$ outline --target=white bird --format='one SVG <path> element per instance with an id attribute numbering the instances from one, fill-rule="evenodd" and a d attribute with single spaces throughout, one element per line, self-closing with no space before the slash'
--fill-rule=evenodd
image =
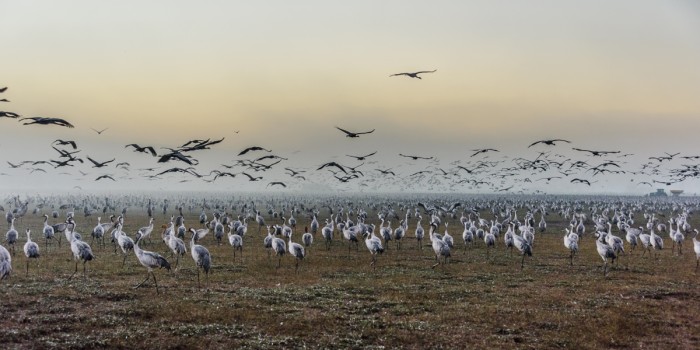
<path id="1" fill-rule="evenodd" d="M 179 258 L 188 252 L 186 246 L 183 240 L 178 237 L 176 237 L 175 233 L 172 229 L 174 225 L 171 220 L 169 234 L 165 237 L 166 243 L 174 256 L 176 257 L 176 264 L 175 269 L 177 270 L 179 263 Z"/>
<path id="2" fill-rule="evenodd" d="M 142 250 L 139 245 L 144 236 L 139 232 L 136 236 L 136 241 L 133 247 L 134 252 L 137 258 L 142 265 L 147 268 L 148 272 L 145 280 L 133 288 L 138 288 L 149 279 L 150 276 L 153 276 L 154 283 L 156 288 L 157 294 L 159 293 L 158 287 L 155 275 L 153 272 L 154 267 L 159 269 L 164 268 L 170 271 L 171 268 L 169 262 L 163 257 L 161 255 L 154 252 Z"/>
<path id="3" fill-rule="evenodd" d="M 288 237 L 288 251 L 292 256 L 296 258 L 295 272 L 299 271 L 298 270 L 299 262 L 305 258 L 305 251 L 304 247 L 300 244 L 293 242 L 292 241 L 292 234 L 290 233 Z"/>
<path id="4" fill-rule="evenodd" d="M 464 242 L 465 248 L 465 253 L 466 255 L 467 246 L 471 247 L 472 246 L 474 241 L 474 237 L 473 233 L 470 229 L 469 227 L 470 225 L 469 221 L 465 221 L 463 224 L 464 226 L 464 230 L 462 236 Z"/>
<path id="5" fill-rule="evenodd" d="M 49 216 L 48 215 L 44 215 L 44 224 L 43 231 L 42 231 L 45 238 L 47 252 L 48 250 L 48 241 L 54 239 L 55 235 L 54 227 L 48 224 L 48 220 Z"/>
<path id="6" fill-rule="evenodd" d="M 565 228 L 564 242 L 564 246 L 570 251 L 570 265 L 573 266 L 573 259 L 578 251 L 578 235 L 567 228 Z"/>
<path id="7" fill-rule="evenodd" d="M 613 264 L 617 258 L 614 250 L 611 246 L 607 244 L 605 238 L 606 232 L 598 232 L 594 235 L 596 235 L 596 248 L 598 253 L 604 261 L 604 275 L 607 275 L 608 258 L 612 259 Z"/>
<path id="8" fill-rule="evenodd" d="M 69 281 L 77 273 L 78 267 L 78 262 L 81 261 L 83 262 L 83 274 L 86 278 L 86 263 L 94 259 L 91 247 L 85 242 L 77 238 L 78 236 L 77 232 L 75 232 L 75 223 L 69 218 L 69 227 L 66 228 L 66 235 L 70 237 L 69 241 L 71 246 L 71 251 L 73 255 L 75 262 L 75 270 L 73 274 L 69 277 Z"/>
<path id="9" fill-rule="evenodd" d="M 669 225 L 669 235 L 673 244 L 672 249 L 672 255 L 675 250 L 676 245 L 678 245 L 678 251 L 679 255 L 682 255 L 682 245 L 684 241 L 685 237 L 681 231 L 681 227 L 679 224 L 674 232 L 672 225 Z"/>
<path id="10" fill-rule="evenodd" d="M 443 236 L 442 239 L 445 243 L 447 243 L 450 249 L 454 248 L 454 241 L 453 237 L 449 234 L 448 229 L 448 222 L 445 222 L 445 231 Z"/>
<path id="11" fill-rule="evenodd" d="M 229 242 L 233 249 L 233 253 L 234 259 L 235 262 L 236 252 L 237 250 L 240 251 L 241 258 L 241 262 L 243 262 L 242 252 L 243 248 L 243 240 L 241 236 L 236 233 L 233 233 L 233 228 L 231 228 L 228 234 L 228 238 Z"/>
<path id="12" fill-rule="evenodd" d="M 331 250 L 330 249 L 332 243 L 334 227 L 333 220 L 328 220 L 327 218 L 326 222 L 326 226 L 323 227 L 321 232 L 324 239 L 324 240 L 327 250 Z"/>
<path id="13" fill-rule="evenodd" d="M 278 263 L 277 267 L 278 269 L 281 265 L 281 259 L 286 253 L 286 244 L 284 240 L 275 236 L 272 236 L 271 246 L 273 251 L 274 251 L 276 256 L 278 256 Z M 268 226 L 268 230 L 270 229 Z"/>
<path id="14" fill-rule="evenodd" d="M 207 288 L 208 290 L 208 275 L 210 271 L 211 267 L 211 256 L 207 248 L 203 246 L 196 244 L 196 240 L 199 239 L 198 231 L 192 228 L 190 230 L 192 237 L 190 243 L 190 249 L 191 255 L 195 263 L 197 270 L 198 288 L 201 288 L 200 279 L 200 269 L 202 269 L 205 273 Z M 208 228 L 206 231 L 208 232 Z"/>
<path id="15" fill-rule="evenodd" d="M 302 241 L 304 245 L 307 249 L 311 246 L 313 242 L 313 238 L 314 238 L 312 234 L 308 232 L 308 227 L 305 227 L 305 232 L 302 236 Z"/>
<path id="16" fill-rule="evenodd" d="M 376 265 L 376 258 L 377 254 L 383 254 L 384 250 L 380 238 L 374 235 L 374 225 L 372 225 L 368 234 L 365 239 L 366 246 L 370 252 L 372 256 L 372 260 L 370 264 L 373 268 L 376 268 L 375 263 Z"/>
<path id="17" fill-rule="evenodd" d="M 482 231 L 483 233 L 483 238 L 485 245 L 486 243 L 487 259 L 488 259 L 490 255 L 490 248 L 495 248 L 495 245 L 496 241 L 495 236 L 490 232 L 491 231 L 487 232 Z"/>
<path id="18" fill-rule="evenodd" d="M 149 241 L 149 245 L 150 243 L 150 236 L 154 228 L 154 218 L 151 217 L 149 220 L 149 225 L 144 227 L 138 228 L 140 229 L 136 232 L 141 235 L 141 239 L 145 239 L 146 237 Z"/>
<path id="19" fill-rule="evenodd" d="M 406 229 L 404 226 L 405 221 L 401 221 L 399 226 L 395 229 L 393 233 L 394 237 L 393 238 L 396 242 L 397 246 L 397 250 L 400 250 L 402 237 L 403 238 L 405 235 Z"/>
<path id="20" fill-rule="evenodd" d="M 122 267 L 125 267 L 125 262 L 129 253 L 134 249 L 134 241 L 129 237 L 122 231 L 122 227 L 123 227 L 121 223 L 117 223 L 115 228 L 116 232 L 115 233 L 115 237 L 117 241 L 117 245 L 119 246 L 123 253 L 123 263 Z"/>
<path id="21" fill-rule="evenodd" d="M 658 251 L 662 250 L 664 246 L 663 240 L 661 236 L 660 236 L 656 234 L 655 233 L 653 229 L 650 232 L 650 238 L 651 246 L 654 248 L 655 252 L 655 258 L 658 258 Z"/>
<path id="22" fill-rule="evenodd" d="M 14 226 L 14 221 L 15 223 L 16 218 L 12 217 L 10 224 L 10 227 L 6 234 L 6 238 L 5 241 L 11 249 L 12 251 L 12 255 L 16 254 L 15 253 L 15 245 L 17 241 L 18 237 L 18 233 Z"/>
<path id="23" fill-rule="evenodd" d="M 93 242 L 96 238 L 97 239 L 99 243 L 101 240 L 102 245 L 104 246 L 104 239 L 105 231 L 104 227 L 101 223 L 101 217 L 97 217 L 97 224 L 93 229 L 91 234 Z"/>
<path id="24" fill-rule="evenodd" d="M 417 224 L 415 231 L 415 235 L 417 243 L 419 249 L 422 250 L 422 241 L 424 237 L 425 231 L 424 233 L 424 229 L 421 224 L 422 218 L 419 214 Z"/>
<path id="25" fill-rule="evenodd" d="M 26 264 L 26 275 L 28 275 L 29 263 L 29 259 L 37 259 L 40 257 L 39 248 L 38 244 L 32 241 L 30 235 L 30 231 L 29 229 L 26 230 L 27 240 L 23 248 L 24 252 L 27 259 Z"/>
<path id="26" fill-rule="evenodd" d="M 268 259 L 270 259 L 270 254 L 271 256 L 273 237 L 274 239 L 273 231 L 271 227 L 267 225 L 267 230 L 268 232 L 267 236 L 265 236 L 263 240 L 263 244 L 264 248 L 268 251 Z"/>
<path id="27" fill-rule="evenodd" d="M 389 221 L 388 220 L 387 225 L 388 226 L 384 227 L 384 219 L 381 220 L 380 231 L 381 235 L 384 241 L 384 245 L 387 245 L 387 249 L 388 249 L 389 241 L 392 240 L 392 235 L 393 231 L 391 227 L 391 222 Z"/>
<path id="28" fill-rule="evenodd" d="M 4 246 L 0 245 L 0 281 L 10 277 L 11 273 L 12 273 L 11 256 L 8 250 Z"/>
<path id="29" fill-rule="evenodd" d="M 431 224 L 429 231 L 429 235 L 436 258 L 437 264 L 432 265 L 432 269 L 440 264 L 439 257 L 444 257 L 444 262 L 446 265 L 448 257 L 450 257 L 450 248 L 447 243 L 440 239 L 435 236 L 434 230 L 435 226 Z"/>
<path id="30" fill-rule="evenodd" d="M 514 245 L 520 252 L 522 256 L 521 263 L 521 269 L 523 269 L 525 256 L 532 256 L 532 247 L 528 241 L 528 240 L 516 234 L 513 234 L 513 239 Z"/>

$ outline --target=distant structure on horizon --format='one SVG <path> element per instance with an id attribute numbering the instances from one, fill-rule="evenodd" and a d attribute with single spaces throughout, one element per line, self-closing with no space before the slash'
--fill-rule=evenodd
<path id="1" fill-rule="evenodd" d="M 665 191 L 664 189 L 657 189 L 656 192 L 649 193 L 648 197 L 666 197 L 668 196 Z"/>
<path id="2" fill-rule="evenodd" d="M 671 193 L 673 197 L 678 197 L 685 191 L 681 190 L 670 190 Z"/>

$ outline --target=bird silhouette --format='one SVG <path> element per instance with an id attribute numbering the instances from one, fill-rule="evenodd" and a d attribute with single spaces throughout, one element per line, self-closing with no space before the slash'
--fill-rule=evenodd
<path id="1" fill-rule="evenodd" d="M 370 130 L 372 131 L 362 132 L 351 132 L 349 131 L 336 126 L 336 130 L 337 129 L 345 133 L 346 135 L 346 137 L 353 138 L 358 138 L 359 136 L 360 135 L 365 134 L 369 134 L 375 131 L 375 129 Z"/>
<path id="2" fill-rule="evenodd" d="M 491 151 L 496 152 L 501 152 L 496 149 L 490 148 L 486 148 L 488 149 L 477 149 L 471 150 L 475 152 L 469 157 L 473 157 L 479 154 L 484 153 Z"/>
<path id="3" fill-rule="evenodd" d="M 90 128 L 94 131 L 99 135 L 100 135 L 105 131 L 109 129 L 110 128 L 105 128 L 101 130 L 96 130 L 98 129 Z"/>
<path id="4" fill-rule="evenodd" d="M 409 72 L 399 73 L 393 74 L 388 77 L 399 76 L 404 75 L 409 77 L 412 78 L 422 79 L 419 75 L 419 74 L 432 73 L 436 72 L 438 70 L 434 69 L 436 70 L 428 71 Z"/>
<path id="5" fill-rule="evenodd" d="M 238 154 L 238 156 L 242 156 L 251 151 L 263 151 L 270 152 L 272 151 L 258 146 L 253 146 L 245 149 Z"/>
<path id="6" fill-rule="evenodd" d="M 409 155 L 405 155 L 400 153 L 399 156 L 407 158 L 410 158 L 414 160 L 418 160 L 421 159 L 426 160 L 430 160 L 434 158 L 433 156 L 429 157 L 425 157 Z"/>
<path id="7" fill-rule="evenodd" d="M 346 156 L 354 158 L 358 160 L 358 161 L 362 161 L 371 156 L 376 154 L 377 152 L 376 150 L 375 152 L 362 156 L 346 155 Z"/>
<path id="8" fill-rule="evenodd" d="M 99 162 L 89 157 L 86 158 L 95 165 L 92 166 L 95 168 L 100 168 L 104 167 L 108 164 L 115 161 L 114 157 L 112 160 L 111 160 L 103 162 Z"/>
<path id="9" fill-rule="evenodd" d="M 70 128 L 74 128 L 74 125 L 63 119 L 59 118 L 32 117 L 30 118 L 23 118 L 18 121 L 29 120 L 33 120 L 30 122 L 26 122 L 22 124 L 24 125 L 38 124 L 43 125 L 55 125 L 62 126 Z"/>
<path id="10" fill-rule="evenodd" d="M 0 111 L 0 118 L 4 117 L 9 118 L 15 119 L 20 117 L 20 115 L 16 113 L 3 111 Z"/>
<path id="11" fill-rule="evenodd" d="M 582 152 L 588 152 L 592 154 L 594 156 L 601 156 L 607 154 L 613 154 L 620 153 L 620 151 L 598 151 L 575 148 L 571 148 L 574 150 Z"/>
<path id="12" fill-rule="evenodd" d="M 140 146 L 137 144 L 129 144 L 124 147 L 126 148 L 131 146 L 132 147 L 133 147 L 135 152 L 139 152 L 144 153 L 150 152 L 153 156 L 157 156 L 155 149 L 151 146 L 143 146 L 145 147 Z"/>
<path id="13" fill-rule="evenodd" d="M 542 140 L 534 142 L 528 146 L 528 148 L 541 143 L 546 145 L 553 146 L 554 146 L 556 142 L 562 142 L 571 143 L 571 142 L 566 140 L 560 139 L 551 139 L 549 140 Z"/>

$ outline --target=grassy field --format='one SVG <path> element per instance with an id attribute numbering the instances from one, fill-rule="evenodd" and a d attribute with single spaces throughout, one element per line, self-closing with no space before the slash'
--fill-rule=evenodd
<path id="1" fill-rule="evenodd" d="M 96 347 L 123 348 L 228 348 L 232 346 L 248 348 L 538 348 L 700 348 L 700 276 L 696 272 L 691 236 L 687 236 L 682 256 L 671 254 L 669 236 L 663 236 L 667 246 L 658 260 L 641 256 L 640 250 L 622 258 L 605 278 L 591 235 L 580 241 L 581 250 L 571 267 L 562 241 L 564 223 L 555 215 L 548 216 L 548 232 L 536 235 L 533 258 L 528 258 L 522 271 L 517 251 L 509 257 L 499 237 L 498 248 L 488 261 L 483 242 L 465 251 L 458 222 L 450 225 L 456 244 L 449 264 L 430 269 L 435 259 L 429 244 L 418 250 L 413 235 L 414 219 L 400 251 L 392 243 L 385 255 L 379 256 L 376 271 L 369 267 L 371 257 L 362 241 L 358 250 L 349 250 L 338 234 L 329 252 L 325 250 L 319 234 L 296 275 L 293 258 L 285 256 L 278 270 L 261 245 L 264 231 L 258 235 L 257 224 L 252 223 L 245 238 L 243 261 L 233 259 L 233 250 L 228 244 L 217 246 L 211 233 L 200 243 L 209 249 L 214 260 L 208 288 L 198 289 L 194 264 L 188 252 L 177 272 L 156 271 L 161 294 L 156 294 L 152 279 L 139 289 L 132 288 L 146 278 L 146 271 L 131 253 L 123 269 L 121 255 L 115 255 L 110 242 L 105 250 L 91 242 L 97 259 L 89 263 L 87 279 L 79 272 L 72 280 L 68 279 L 74 268 L 68 245 L 52 246 L 48 253 L 41 237 L 42 218 L 31 214 L 16 226 L 22 237 L 13 260 L 14 275 L 0 284 L 0 340 L 3 348 L 31 348 L 92 349 Z M 40 243 L 42 258 L 30 263 L 29 276 L 25 276 L 24 231 L 31 227 L 34 240 Z M 137 228 L 148 224 L 146 215 L 131 214 L 125 221 L 125 230 L 132 238 Z M 155 229 L 153 243 L 142 248 L 162 253 L 175 265 Z M 78 231 L 87 237 L 97 218 L 78 217 Z M 299 222 L 293 241 L 300 242 L 305 222 Z M 186 222 L 197 222 L 195 213 L 188 213 Z M 156 225 L 164 224 L 167 218 L 157 214 Z"/>

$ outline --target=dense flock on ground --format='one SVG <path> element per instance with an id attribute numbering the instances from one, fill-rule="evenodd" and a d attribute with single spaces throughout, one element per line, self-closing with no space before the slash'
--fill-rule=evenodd
<path id="1" fill-rule="evenodd" d="M 433 195 L 386 198 L 373 197 L 311 196 L 284 197 L 244 195 L 218 196 L 209 199 L 197 196 L 175 195 L 157 197 L 141 195 L 102 196 L 94 195 L 50 196 L 7 196 L 0 211 L 4 211 L 8 227 L 0 254 L 0 277 L 7 280 L 18 268 L 17 263 L 23 260 L 28 276 L 32 259 L 40 259 L 46 255 L 70 253 L 75 262 L 72 279 L 82 263 L 84 278 L 88 277 L 87 267 L 98 251 L 113 250 L 114 254 L 121 253 L 122 265 L 134 256 L 147 273 L 144 283 L 151 277 L 158 292 L 155 270 L 177 268 L 182 259 L 192 259 L 197 268 L 197 281 L 200 286 L 200 270 L 208 283 L 209 272 L 217 267 L 215 261 L 242 258 L 244 248 L 259 247 L 275 258 L 278 268 L 284 259 L 294 260 L 295 272 L 299 270 L 311 248 L 341 251 L 333 242 L 342 241 L 351 250 L 363 249 L 371 268 L 377 268 L 379 255 L 390 249 L 414 249 L 421 255 L 425 245 L 436 259 L 431 268 L 450 263 L 450 258 L 458 251 L 467 254 L 485 250 L 485 260 L 497 249 L 521 255 L 520 268 L 525 268 L 526 257 L 538 254 L 537 235 L 552 234 L 562 237 L 558 253 L 566 255 L 572 266 L 580 249 L 595 249 L 601 260 L 603 274 L 607 275 L 609 266 L 636 252 L 650 259 L 670 254 L 682 255 L 687 241 L 691 241 L 692 251 L 700 260 L 700 244 L 690 219 L 700 203 L 695 199 L 674 199 L 591 197 L 473 197 L 465 201 L 451 195 L 439 196 Z M 231 245 L 232 254 L 213 256 L 206 246 Z M 22 223 L 30 216 L 43 216 L 43 225 L 32 227 Z M 148 218 L 148 222 L 134 223 L 130 227 L 143 226 L 129 232 L 124 225 L 132 217 Z M 546 223 L 552 216 L 568 224 L 555 229 Z M 185 219 L 186 213 L 193 213 L 197 220 Z M 102 254 L 108 259 L 118 259 L 109 254 Z"/>

